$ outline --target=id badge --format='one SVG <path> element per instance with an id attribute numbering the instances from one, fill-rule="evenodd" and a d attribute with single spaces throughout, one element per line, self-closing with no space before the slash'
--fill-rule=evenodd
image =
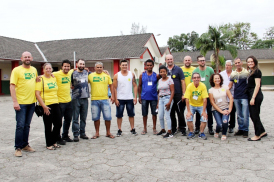
<path id="1" fill-rule="evenodd" d="M 222 102 L 222 98 L 220 98 L 216 101 L 218 102 Z"/>
<path id="2" fill-rule="evenodd" d="M 81 83 L 85 83 L 85 79 L 81 79 Z"/>
<path id="3" fill-rule="evenodd" d="M 148 86 L 152 86 L 152 81 L 150 82 L 148 82 Z"/>
<path id="4" fill-rule="evenodd" d="M 193 96 L 193 99 L 196 100 L 198 99 L 198 96 L 194 95 L 196 96 Z"/>
<path id="5" fill-rule="evenodd" d="M 201 77 L 201 81 L 205 81 L 205 77 Z"/>

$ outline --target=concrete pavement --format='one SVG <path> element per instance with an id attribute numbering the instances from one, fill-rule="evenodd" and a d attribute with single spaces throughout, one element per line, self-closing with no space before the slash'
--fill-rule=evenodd
<path id="1" fill-rule="evenodd" d="M 0 181 L 112 181 L 187 181 L 191 180 L 202 181 L 274 181 L 274 150 L 273 135 L 274 125 L 273 120 L 274 96 L 274 92 L 270 92 L 264 91 L 264 99 L 261 110 L 261 118 L 269 136 L 257 142 L 248 142 L 246 139 L 229 134 L 226 141 L 222 141 L 213 137 L 206 133 L 208 140 L 196 139 L 189 140 L 179 134 L 172 138 L 166 139 L 152 134 L 152 119 L 149 115 L 148 126 L 148 133 L 141 136 L 142 126 L 141 106 L 138 103 L 135 110 L 136 114 L 135 120 L 138 136 L 132 136 L 129 131 L 129 123 L 127 117 L 124 117 L 122 126 L 123 136 L 112 139 L 105 137 L 105 127 L 103 122 L 101 122 L 100 131 L 100 138 L 93 140 L 81 140 L 77 143 L 68 143 L 60 149 L 53 151 L 47 150 L 45 146 L 44 129 L 42 118 L 34 115 L 32 120 L 29 141 L 31 146 L 36 149 L 36 152 L 30 153 L 23 152 L 23 157 L 20 158 L 14 157 L 15 114 L 10 96 L 0 96 L 0 111 L 1 117 L 0 121 L 1 131 L 0 156 Z M 86 130 L 86 133 L 90 138 L 95 132 L 89 108 Z M 117 129 L 115 114 L 116 108 L 112 104 L 112 121 L 111 132 L 116 135 Z M 254 135 L 253 123 L 250 119 L 250 136 Z M 160 129 L 159 121 L 157 121 L 157 129 Z M 70 130 L 70 135 L 72 139 L 71 128 Z"/>

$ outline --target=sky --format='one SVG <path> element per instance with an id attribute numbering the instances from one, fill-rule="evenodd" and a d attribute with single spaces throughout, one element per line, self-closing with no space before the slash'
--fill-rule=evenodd
<path id="1" fill-rule="evenodd" d="M 118 36 L 122 33 L 126 35 L 130 34 L 132 23 L 138 23 L 142 26 L 147 27 L 147 33 L 153 33 L 156 37 L 159 46 L 165 46 L 169 37 L 183 33 L 187 33 L 194 31 L 201 34 L 207 31 L 209 25 L 217 26 L 228 23 L 245 22 L 251 23 L 251 31 L 257 33 L 261 39 L 267 28 L 274 26 L 274 1 L 268 0 L 189 0 L 110 0 L 102 0 L 98 1 L 90 0 L 10 0 L 0 0 L 1 9 L 0 12 L 0 36 L 15 38 L 34 42 L 65 39 Z"/>

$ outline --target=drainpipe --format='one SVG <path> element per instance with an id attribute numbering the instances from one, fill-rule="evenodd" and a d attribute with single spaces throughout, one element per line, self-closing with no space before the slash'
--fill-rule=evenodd
<path id="1" fill-rule="evenodd" d="M 74 50 L 73 54 L 74 56 L 74 68 L 76 68 L 76 52 Z"/>
<path id="2" fill-rule="evenodd" d="M 35 46 L 38 51 L 44 60 L 44 62 L 48 62 L 46 57 L 45 56 L 36 43 L 34 43 Z"/>

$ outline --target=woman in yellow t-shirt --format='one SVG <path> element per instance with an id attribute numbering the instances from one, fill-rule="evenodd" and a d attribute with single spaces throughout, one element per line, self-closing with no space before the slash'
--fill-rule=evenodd
<path id="1" fill-rule="evenodd" d="M 52 67 L 50 63 L 45 63 L 43 67 L 43 71 L 44 73 L 42 77 L 41 76 L 41 81 L 36 83 L 36 87 L 35 91 L 36 97 L 40 104 L 42 106 L 44 111 L 43 118 L 45 128 L 45 132 L 46 144 L 48 150 L 54 150 L 57 148 L 61 148 L 59 147 L 61 146 L 57 145 L 57 141 L 60 136 L 60 131 L 62 124 L 62 120 L 61 111 L 59 105 L 57 93 L 58 89 L 56 78 L 51 77 L 52 69 Z"/>

